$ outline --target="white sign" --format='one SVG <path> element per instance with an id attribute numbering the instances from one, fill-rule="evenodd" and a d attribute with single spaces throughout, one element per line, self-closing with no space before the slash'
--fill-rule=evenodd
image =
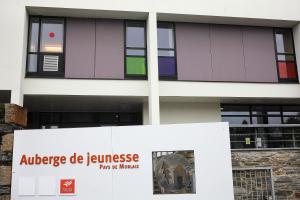
<path id="1" fill-rule="evenodd" d="M 115 200 L 127 199 L 136 200 L 151 200 L 159 199 L 182 200 L 188 199 L 195 200 L 218 200 L 222 199 L 233 200 L 233 188 L 229 132 L 228 123 L 206 123 L 204 124 L 193 124 L 145 126 L 111 127 L 64 129 L 25 130 L 15 132 L 14 141 L 13 173 L 12 182 L 12 199 L 19 200 L 27 199 L 46 200 L 63 199 L 92 200 L 96 199 Z"/>

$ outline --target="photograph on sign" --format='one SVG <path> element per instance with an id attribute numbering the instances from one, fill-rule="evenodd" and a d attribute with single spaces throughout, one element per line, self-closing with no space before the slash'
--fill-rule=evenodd
<path id="1" fill-rule="evenodd" d="M 194 150 L 189 150 L 187 151 L 158 151 L 152 152 L 153 174 L 153 194 L 181 194 L 196 193 L 196 186 L 195 173 Z"/>

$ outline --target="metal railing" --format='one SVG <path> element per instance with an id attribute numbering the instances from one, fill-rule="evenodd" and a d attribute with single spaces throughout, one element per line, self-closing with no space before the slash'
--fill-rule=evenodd
<path id="1" fill-rule="evenodd" d="M 266 124 L 253 124 L 249 125 L 230 125 L 230 133 L 231 149 L 260 149 L 279 148 L 300 149 L 300 125 L 290 124 L 281 124 L 277 125 L 273 124 L 272 125 Z"/>
<path id="2" fill-rule="evenodd" d="M 233 176 L 234 194 L 235 200 L 275 200 L 274 185 L 273 186 L 272 173 L 272 169 L 270 168 L 242 168 L 240 169 L 233 169 Z"/>

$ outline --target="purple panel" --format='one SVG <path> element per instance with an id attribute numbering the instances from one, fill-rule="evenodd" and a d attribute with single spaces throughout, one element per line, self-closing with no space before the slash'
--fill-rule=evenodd
<path id="1" fill-rule="evenodd" d="M 165 76 L 172 77 L 176 76 L 175 63 L 175 58 L 173 57 L 159 57 L 158 59 L 159 75 L 161 76 Z"/>
<path id="2" fill-rule="evenodd" d="M 95 78 L 116 79 L 124 79 L 124 35 L 123 20 L 96 20 L 96 50 L 95 73 Z"/>
<path id="3" fill-rule="evenodd" d="M 275 56 L 275 49 L 274 45 L 273 32 L 272 28 L 254 27 L 243 27 L 243 36 L 244 50 L 246 73 L 246 81 L 253 82 L 278 82 L 276 63 Z"/>
<path id="4" fill-rule="evenodd" d="M 245 82 L 246 78 L 245 72 L 244 61 L 243 48 L 242 31 L 240 26 L 216 25 L 211 25 L 211 49 L 212 57 L 213 79 L 215 81 L 234 81 Z"/>
<path id="5" fill-rule="evenodd" d="M 209 25 L 205 24 L 178 23 L 176 24 L 176 38 L 177 62 L 178 80 L 186 80 L 207 81 L 211 81 L 212 77 L 211 54 Z"/>
<path id="6" fill-rule="evenodd" d="M 94 78 L 94 69 L 95 47 L 95 21 L 93 20 L 69 18 L 66 25 L 66 36 L 65 73 L 65 77 L 72 78 Z"/>

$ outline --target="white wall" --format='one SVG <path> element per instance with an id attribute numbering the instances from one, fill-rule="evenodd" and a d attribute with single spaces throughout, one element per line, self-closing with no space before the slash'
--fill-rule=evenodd
<path id="1" fill-rule="evenodd" d="M 24 5 L 22 1 L 12 0 L 0 0 L 0 43 L 1 44 L 0 51 L 0 90 L 12 90 L 11 102 L 22 105 L 23 101 L 21 84 L 24 75 L 25 65 L 25 61 L 27 37 L 27 20 L 26 13 Z"/>
<path id="2" fill-rule="evenodd" d="M 189 123 L 212 122 L 221 122 L 220 105 L 219 103 L 194 102 L 161 102 L 160 107 L 161 124 L 170 124 Z"/>
<path id="3" fill-rule="evenodd" d="M 134 11 L 168 13 L 188 14 L 197 15 L 232 17 L 253 18 L 275 19 L 286 20 L 300 20 L 300 4 L 299 0 L 289 0 L 287 4 L 287 0 L 190 0 L 186 1 L 178 0 L 125 0 L 84 0 L 86 1 L 78 0 L 46 0 L 42 1 L 38 0 L 24 0 L 26 5 L 26 6 L 39 7 L 59 7 L 64 8 L 87 9 L 113 10 Z"/>
<path id="4" fill-rule="evenodd" d="M 260 83 L 245 83 L 205 82 L 174 81 L 164 81 L 160 83 L 160 97 L 191 97 L 228 98 L 226 97 L 235 98 L 241 98 L 239 97 L 248 98 L 300 98 L 300 85 L 296 84 Z"/>

